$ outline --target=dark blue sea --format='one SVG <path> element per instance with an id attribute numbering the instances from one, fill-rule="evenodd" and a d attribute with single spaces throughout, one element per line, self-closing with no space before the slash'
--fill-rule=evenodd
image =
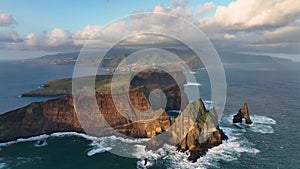
<path id="1" fill-rule="evenodd" d="M 282 62 L 278 61 L 267 63 L 248 63 L 224 64 L 227 81 L 227 99 L 224 113 L 219 124 L 229 138 L 224 144 L 209 150 L 206 156 L 193 163 L 187 162 L 187 154 L 175 152 L 175 147 L 166 144 L 159 152 L 146 151 L 139 143 L 143 140 L 126 140 L 116 137 L 97 138 L 75 133 L 56 133 L 52 135 L 45 135 L 29 138 L 7 143 L 0 143 L 0 169 L 42 169 L 89 168 L 93 169 L 146 168 L 142 165 L 144 157 L 149 159 L 147 168 L 188 168 L 227 169 L 297 169 L 300 165 L 300 91 L 300 64 L 292 62 Z M 19 97 L 22 93 L 36 89 L 48 80 L 72 76 L 73 66 L 59 65 L 45 65 L 19 62 L 15 61 L 0 62 L 0 114 L 28 104 L 34 101 L 48 100 L 52 98 L 27 98 Z M 232 117 L 244 103 L 248 103 L 253 124 L 249 126 L 241 125 L 235 125 L 231 123 Z M 119 142 L 129 142 L 136 145 L 134 149 L 126 150 L 137 158 L 127 158 L 118 156 L 109 152 Z M 204 92 L 210 87 L 205 70 L 192 70 L 200 85 L 198 90 L 203 91 L 204 100 L 209 100 L 209 94 Z M 46 139 L 46 144 L 38 147 L 35 140 Z M 163 158 L 158 155 L 162 152 L 169 154 Z"/>

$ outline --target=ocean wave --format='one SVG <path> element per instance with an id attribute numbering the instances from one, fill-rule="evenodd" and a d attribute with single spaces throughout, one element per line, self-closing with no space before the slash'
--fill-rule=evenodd
<path id="1" fill-rule="evenodd" d="M 254 115 L 250 115 L 250 117 L 253 121 L 254 122 L 258 124 L 276 124 L 276 120 L 273 119 L 265 116 Z"/>
<path id="2" fill-rule="evenodd" d="M 235 136 L 222 144 L 218 146 L 208 150 L 207 154 L 199 159 L 194 163 L 189 162 L 188 160 L 189 153 L 187 152 L 184 153 L 176 151 L 176 146 L 165 145 L 163 149 L 162 149 L 166 155 L 162 156 L 157 152 L 149 151 L 147 152 L 139 151 L 144 155 L 138 156 L 140 160 L 137 163 L 137 168 L 146 168 L 156 163 L 161 163 L 170 168 L 193 169 L 205 169 L 209 167 L 218 167 L 218 163 L 221 161 L 229 162 L 238 160 L 242 153 L 250 153 L 255 154 L 260 152 L 259 150 L 251 147 L 251 143 L 248 141 L 240 141 Z M 145 166 L 145 159 L 147 159 L 147 163 Z"/>
<path id="3" fill-rule="evenodd" d="M 45 141 L 47 140 L 39 140 L 33 145 L 36 147 L 43 147 L 48 145 L 49 144 Z"/>
<path id="4" fill-rule="evenodd" d="M 148 139 L 131 139 L 114 136 L 110 136 L 108 137 L 104 137 L 94 138 L 94 137 L 90 140 L 94 141 L 89 145 L 92 146 L 92 149 L 88 151 L 87 155 L 90 156 L 92 156 L 96 154 L 101 153 L 108 151 L 114 152 L 120 154 L 130 157 L 133 157 L 134 150 L 132 149 L 135 148 L 136 143 L 137 144 L 144 143 L 150 140 Z"/>
<path id="5" fill-rule="evenodd" d="M 190 82 L 186 82 L 188 83 L 184 84 L 184 86 L 201 86 L 201 84 L 200 83 Z"/>
<path id="6" fill-rule="evenodd" d="M 94 146 L 93 147 L 90 151 L 87 152 L 87 156 L 92 156 L 96 154 L 101 153 L 108 151 L 109 151 L 113 148 L 107 146 L 107 145 L 104 144 L 104 142 L 102 142 L 98 144 L 96 143 L 94 143 L 90 144 Z"/>
<path id="7" fill-rule="evenodd" d="M 157 151 L 146 151 L 144 146 L 138 146 L 137 153 L 135 154 L 136 158 L 141 159 L 137 163 L 137 168 L 147 168 L 152 165 L 156 163 L 162 164 L 170 168 L 193 169 L 205 169 L 211 167 L 218 167 L 220 161 L 230 162 L 238 160 L 242 153 L 247 153 L 256 154 L 260 152 L 258 149 L 254 148 L 254 144 L 244 138 L 240 137 L 240 135 L 244 134 L 247 130 L 225 127 L 219 127 L 228 135 L 229 139 L 227 141 L 223 141 L 221 145 L 215 147 L 208 150 L 207 154 L 199 159 L 194 163 L 189 162 L 188 160 L 189 153 L 187 152 L 184 153 L 176 151 L 176 146 L 167 145 L 165 144 L 162 148 Z M 147 163 L 145 166 L 145 159 L 147 159 Z"/>
<path id="8" fill-rule="evenodd" d="M 44 134 L 42 135 L 37 136 L 26 138 L 20 138 L 14 141 L 4 142 L 5 143 L 0 143 L 0 147 L 7 146 L 13 144 L 25 142 L 37 141 L 39 140 L 46 139 L 51 136 Z"/>
<path id="9" fill-rule="evenodd" d="M 1 169 L 5 168 L 6 164 L 7 163 L 3 163 L 2 160 L 4 159 L 0 158 L 0 169 Z M 0 150 L 1 152 L 1 147 Z"/>
<path id="10" fill-rule="evenodd" d="M 2 169 L 6 167 L 6 163 L 1 163 L 0 161 L 0 169 Z"/>
<path id="11" fill-rule="evenodd" d="M 54 138 L 59 137 L 67 137 L 74 136 L 83 138 L 87 140 L 93 141 L 97 141 L 99 142 L 105 140 L 120 141 L 126 143 L 142 143 L 150 140 L 147 138 L 143 139 L 135 138 L 137 139 L 132 139 L 114 136 L 100 137 L 91 136 L 83 133 L 71 132 L 56 132 L 58 133 L 49 134 L 51 135 L 44 134 L 37 136 L 30 137 L 26 138 L 20 138 L 14 141 L 12 141 L 0 143 L 0 147 L 8 146 L 8 145 L 20 143 L 25 142 L 30 142 L 35 141 L 44 140 L 50 137 Z"/>
<path id="12" fill-rule="evenodd" d="M 250 130 L 253 132 L 265 134 L 269 134 L 274 133 L 274 130 L 271 126 L 267 125 L 263 125 L 255 124 L 257 125 L 250 126 Z"/>
<path id="13" fill-rule="evenodd" d="M 235 123 L 234 125 L 239 128 L 242 129 L 250 131 L 257 133 L 268 134 L 274 133 L 274 130 L 271 125 L 273 125 L 277 123 L 276 120 L 273 119 L 265 116 L 255 115 L 250 115 L 250 119 L 251 119 L 253 123 L 250 125 L 249 125 L 242 123 Z M 232 125 L 232 121 L 234 114 L 225 117 L 225 123 L 231 123 Z"/>
<path id="14" fill-rule="evenodd" d="M 206 109 L 209 110 L 213 108 L 214 106 L 214 102 L 209 100 L 204 100 L 203 102 Z"/>

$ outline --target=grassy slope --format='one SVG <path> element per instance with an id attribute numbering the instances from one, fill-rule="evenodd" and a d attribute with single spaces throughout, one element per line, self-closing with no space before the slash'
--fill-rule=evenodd
<path id="1" fill-rule="evenodd" d="M 94 77 L 83 77 L 75 79 L 77 83 L 75 83 L 80 85 L 78 86 L 83 86 L 78 88 L 81 92 L 90 92 L 95 86 L 95 90 L 99 92 L 109 93 L 113 87 L 114 91 L 114 92 L 121 93 L 122 93 L 128 90 L 126 90 L 126 85 L 125 85 L 128 81 L 128 77 L 126 73 L 125 75 L 121 75 L 116 81 L 115 79 L 113 85 L 112 82 L 111 75 L 100 75 L 96 76 L 95 83 L 89 84 L 87 83 L 92 81 Z M 50 80 L 45 83 L 43 88 L 28 92 L 29 93 L 24 93 L 22 96 L 26 97 L 31 96 L 52 96 L 71 95 L 72 93 L 72 78 L 66 78 L 62 79 Z M 151 90 L 154 89 L 158 86 L 154 84 L 147 85 L 147 89 L 141 84 L 137 82 L 136 84 L 131 84 L 131 87 L 136 88 L 140 88 L 146 95 L 150 92 L 147 90 Z M 171 86 L 169 85 L 171 84 L 167 84 L 163 85 L 159 85 L 164 89 L 166 89 Z M 148 74 L 145 74 L 143 78 L 148 78 L 146 77 L 151 75 L 147 73 Z"/>

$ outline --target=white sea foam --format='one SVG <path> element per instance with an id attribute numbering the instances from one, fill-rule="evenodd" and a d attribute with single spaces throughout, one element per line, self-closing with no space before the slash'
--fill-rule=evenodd
<path id="1" fill-rule="evenodd" d="M 88 156 L 92 156 L 96 154 L 101 153 L 108 151 L 109 151 L 113 148 L 107 146 L 105 143 L 105 141 L 104 143 L 103 141 L 99 143 L 95 142 L 94 141 L 91 145 L 94 147 L 87 153 Z"/>
<path id="2" fill-rule="evenodd" d="M 184 84 L 184 86 L 201 86 L 201 84 L 200 83 L 190 82 L 186 82 L 188 83 Z"/>
<path id="3" fill-rule="evenodd" d="M 214 102 L 209 100 L 204 100 L 203 102 L 206 109 L 209 110 L 213 108 L 214 106 Z"/>
<path id="4" fill-rule="evenodd" d="M 37 136 L 26 138 L 20 138 L 14 141 L 7 142 L 3 143 L 0 143 L 0 147 L 7 146 L 13 144 L 24 142 L 38 141 L 39 140 L 45 139 L 49 137 L 49 135 L 44 134 L 42 135 Z"/>
<path id="5" fill-rule="evenodd" d="M 43 147 L 48 145 L 48 143 L 44 140 L 42 144 L 38 143 L 42 140 L 38 140 L 34 145 L 36 147 Z"/>
<path id="6" fill-rule="evenodd" d="M 164 145 L 162 148 L 155 152 L 151 151 L 146 151 L 144 146 L 138 146 L 137 153 L 134 155 L 139 159 L 140 159 L 137 163 L 137 168 L 147 168 L 156 162 L 160 161 L 165 165 L 170 168 L 193 169 L 205 169 L 211 167 L 218 167 L 218 162 L 221 161 L 229 162 L 238 160 L 242 153 L 248 153 L 255 154 L 261 152 L 257 149 L 253 147 L 255 146 L 245 138 L 242 139 L 239 137 L 247 131 L 243 129 L 238 129 L 226 127 L 221 127 L 222 130 L 228 135 L 229 139 L 222 144 L 218 146 L 208 150 L 207 154 L 199 159 L 196 163 L 192 163 L 187 160 L 189 153 L 187 152 L 183 153 L 177 152 L 175 146 L 168 145 Z M 147 159 L 147 164 L 145 167 L 145 159 Z"/>
<path id="7" fill-rule="evenodd" d="M 84 138 L 87 140 L 94 141 L 99 141 L 99 142 L 104 140 L 115 141 L 115 142 L 120 141 L 124 143 L 136 143 L 136 144 L 145 142 L 149 140 L 148 138 L 144 139 L 133 139 L 118 137 L 116 136 L 100 137 L 91 136 L 86 134 L 74 132 L 58 132 L 50 135 L 44 134 L 42 135 L 25 138 L 20 138 L 14 141 L 4 142 L 5 143 L 0 143 L 0 147 L 7 146 L 13 144 L 25 142 L 29 142 L 41 140 L 44 140 L 50 137 L 54 138 L 57 137 L 65 137 L 74 136 Z"/>
<path id="8" fill-rule="evenodd" d="M 268 117 L 256 115 L 251 115 L 250 117 L 253 121 L 254 122 L 260 124 L 276 124 L 276 121 L 273 119 Z"/>
<path id="9" fill-rule="evenodd" d="M 261 133 L 263 134 L 270 133 L 274 133 L 274 131 L 272 127 L 268 125 L 254 124 L 256 125 L 250 126 L 250 130 L 257 133 Z"/>
<path id="10" fill-rule="evenodd" d="M 272 125 L 276 124 L 276 120 L 273 119 L 265 116 L 254 115 L 250 115 L 250 117 L 253 123 L 250 125 L 245 124 L 241 123 L 237 123 L 234 125 L 242 129 L 248 130 L 253 132 L 265 134 L 270 133 L 274 133 L 274 128 L 273 130 Z M 234 115 L 233 113 L 232 115 L 228 116 L 225 118 L 226 122 L 231 123 L 232 123 L 232 119 Z"/>
<path id="11" fill-rule="evenodd" d="M 2 160 L 2 158 L 0 158 L 0 169 L 1 169 L 5 168 L 6 164 L 6 163 L 1 162 Z M 1 148 L 0 146 L 0 150 L 1 152 Z"/>
<path id="12" fill-rule="evenodd" d="M 93 141 L 90 145 L 94 147 L 86 154 L 89 156 L 96 155 L 94 154 L 102 153 L 108 151 L 117 152 L 127 156 L 132 156 L 132 153 L 134 153 L 134 150 L 131 149 L 134 148 L 134 145 L 148 141 L 150 139 L 131 139 L 114 136 L 110 136 L 108 137 L 95 138 L 95 137 L 88 138 Z"/>
<path id="13" fill-rule="evenodd" d="M 277 122 L 273 119 L 268 117 L 256 115 L 251 115 L 250 117 L 253 122 L 250 126 L 250 131 L 258 133 L 266 134 L 267 133 L 274 133 L 274 131 L 271 125 L 277 124 L 275 123 Z"/>
<path id="14" fill-rule="evenodd" d="M 6 164 L 5 163 L 1 163 L 0 161 L 0 169 L 2 169 L 6 167 Z"/>

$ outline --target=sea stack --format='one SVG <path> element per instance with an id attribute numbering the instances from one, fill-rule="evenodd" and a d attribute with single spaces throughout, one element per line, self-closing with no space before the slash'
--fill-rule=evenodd
<path id="1" fill-rule="evenodd" d="M 243 121 L 243 117 L 246 121 L 246 124 L 252 124 L 252 122 L 250 118 L 248 107 L 247 103 L 244 103 L 243 107 L 240 110 L 239 108 L 239 112 L 235 115 L 234 115 L 233 119 L 233 123 L 242 123 Z"/>
<path id="2" fill-rule="evenodd" d="M 186 152 L 188 150 L 190 154 L 187 160 L 191 162 L 196 162 L 199 158 L 205 155 L 209 148 L 212 148 L 221 144 L 222 144 L 222 140 L 226 140 L 229 138 L 225 134 L 219 127 L 218 122 L 218 118 L 215 109 L 207 110 L 206 109 L 201 99 L 199 99 L 187 106 L 187 111 L 188 109 L 190 113 L 193 110 L 195 110 L 194 107 L 198 107 L 199 109 L 194 123 L 191 127 L 189 131 L 183 139 L 177 145 L 177 150 L 182 152 Z"/>

